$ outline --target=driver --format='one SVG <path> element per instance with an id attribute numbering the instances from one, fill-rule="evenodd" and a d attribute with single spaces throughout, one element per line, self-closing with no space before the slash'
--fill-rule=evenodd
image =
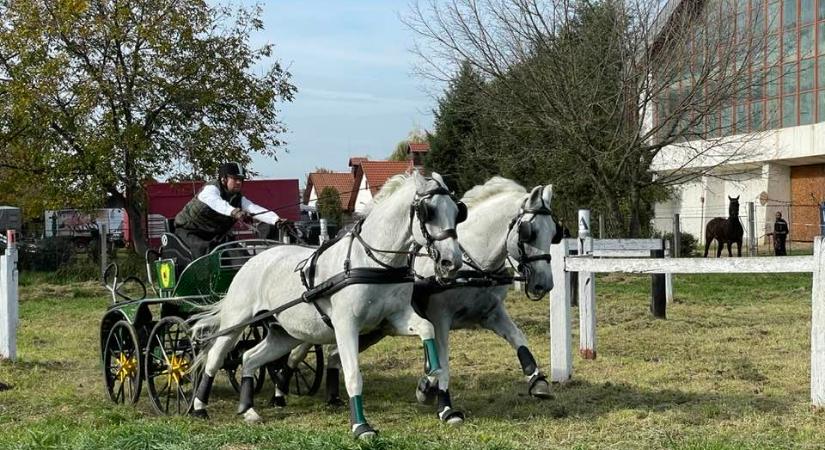
<path id="1" fill-rule="evenodd" d="M 280 219 L 277 214 L 253 203 L 241 194 L 242 184 L 246 177 L 243 167 L 237 161 L 220 165 L 218 179 L 205 184 L 197 196 L 188 202 L 175 218 L 175 233 L 190 248 L 193 260 L 204 255 L 217 245 L 229 240 L 229 232 L 236 221 L 244 221 L 253 217 L 257 220 L 273 225 Z"/>

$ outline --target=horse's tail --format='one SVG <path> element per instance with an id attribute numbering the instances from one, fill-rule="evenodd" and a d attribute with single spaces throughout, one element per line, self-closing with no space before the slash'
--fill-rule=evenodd
<path id="1" fill-rule="evenodd" d="M 202 312 L 190 317 L 187 321 L 191 328 L 191 338 L 193 342 L 198 342 L 203 343 L 199 347 L 191 368 L 192 373 L 197 373 L 205 363 L 208 353 L 216 339 L 208 339 L 211 334 L 219 332 L 221 321 L 221 316 L 222 308 L 226 298 L 209 306 L 204 306 Z"/>

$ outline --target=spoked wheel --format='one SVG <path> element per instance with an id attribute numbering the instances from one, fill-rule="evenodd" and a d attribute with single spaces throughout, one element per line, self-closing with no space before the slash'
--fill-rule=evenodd
<path id="1" fill-rule="evenodd" d="M 139 398 L 141 389 L 141 358 L 139 341 L 134 327 L 127 320 L 120 320 L 114 324 L 107 337 L 103 352 L 103 374 L 108 396 L 112 402 L 119 404 L 135 404 Z"/>
<path id="2" fill-rule="evenodd" d="M 314 345 L 309 347 L 305 356 L 294 369 L 289 384 L 289 394 L 310 396 L 315 394 L 319 389 L 323 380 L 324 368 L 324 354 L 322 345 Z M 278 379 L 275 372 L 284 369 L 283 365 L 271 364 L 266 366 L 270 373 L 270 377 L 273 381 Z M 302 348 L 299 346 L 295 351 L 299 351 Z"/>
<path id="3" fill-rule="evenodd" d="M 253 325 L 244 329 L 243 333 L 233 349 L 229 353 L 225 359 L 224 368 L 227 373 L 230 383 L 236 392 L 240 392 L 242 373 L 241 369 L 243 353 L 258 344 L 266 334 L 266 328 L 262 325 Z M 264 385 L 266 374 L 266 368 L 261 366 L 255 375 L 254 393 L 259 393 L 262 389 Z"/>
<path id="4" fill-rule="evenodd" d="M 182 318 L 171 316 L 164 318 L 158 322 L 150 333 L 146 350 L 145 375 L 152 405 L 157 412 L 163 415 L 180 415 L 188 412 L 194 400 L 195 378 L 191 370 L 195 355 L 190 336 L 189 328 Z"/>

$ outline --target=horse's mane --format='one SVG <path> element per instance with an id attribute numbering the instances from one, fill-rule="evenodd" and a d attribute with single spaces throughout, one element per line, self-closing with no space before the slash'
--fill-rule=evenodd
<path id="1" fill-rule="evenodd" d="M 375 205 L 389 197 L 403 186 L 411 177 L 411 175 L 407 173 L 403 173 L 392 176 L 384 183 L 379 191 L 365 209 L 364 215 L 369 215 Z"/>
<path id="2" fill-rule="evenodd" d="M 505 194 L 516 194 L 523 195 L 527 193 L 526 189 L 521 185 L 510 179 L 499 176 L 494 176 L 481 185 L 475 186 L 464 194 L 462 201 L 470 208 L 471 208 L 494 196 Z"/>

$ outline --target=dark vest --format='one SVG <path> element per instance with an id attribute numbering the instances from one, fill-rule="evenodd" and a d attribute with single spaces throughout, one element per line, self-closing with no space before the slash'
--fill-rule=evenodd
<path id="1" fill-rule="evenodd" d="M 176 228 L 196 231 L 198 235 L 205 239 L 212 239 L 223 235 L 229 232 L 235 222 L 235 218 L 218 213 L 196 197 L 195 195 L 175 217 L 175 224 Z M 221 198 L 226 201 L 235 208 L 241 208 L 242 194 L 232 194 L 225 190 L 218 180 L 208 183 L 204 186 L 216 186 L 220 191 Z"/>

